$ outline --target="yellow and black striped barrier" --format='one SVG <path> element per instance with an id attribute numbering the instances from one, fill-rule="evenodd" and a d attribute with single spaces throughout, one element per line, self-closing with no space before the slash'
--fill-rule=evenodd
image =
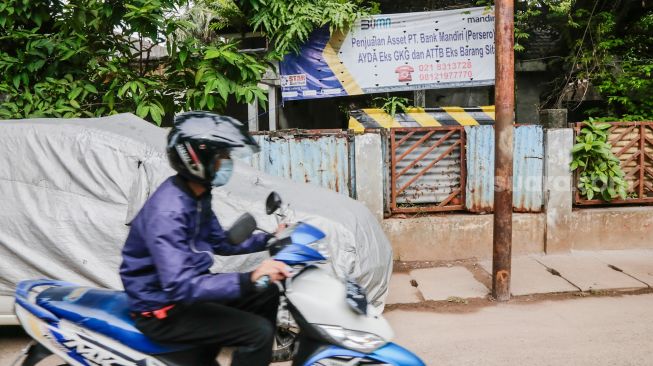
<path id="1" fill-rule="evenodd" d="M 350 112 L 349 129 L 354 130 L 356 132 L 362 132 L 366 129 L 382 128 L 425 127 L 432 127 L 452 125 L 492 125 L 495 121 L 495 106 L 464 107 L 457 107 L 422 108 L 417 107 L 406 109 L 404 113 L 398 113 L 392 116 L 379 108 L 375 108 L 355 110 Z"/>

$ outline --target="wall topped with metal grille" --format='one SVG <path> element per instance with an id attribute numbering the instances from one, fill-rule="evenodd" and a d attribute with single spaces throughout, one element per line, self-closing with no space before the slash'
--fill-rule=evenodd
<path id="1" fill-rule="evenodd" d="M 349 128 L 357 132 L 362 132 L 366 129 L 387 128 L 435 127 L 444 126 L 459 126 L 490 125 L 494 124 L 495 116 L 495 106 L 463 107 L 451 106 L 453 107 L 428 108 L 426 109 L 417 107 L 406 109 L 405 113 L 398 113 L 393 116 L 387 113 L 382 109 L 373 108 L 350 111 Z"/>

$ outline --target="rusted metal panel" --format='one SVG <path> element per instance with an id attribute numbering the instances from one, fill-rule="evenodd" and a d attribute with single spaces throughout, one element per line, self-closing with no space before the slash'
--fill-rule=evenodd
<path id="1" fill-rule="evenodd" d="M 463 208 L 464 184 L 464 144 L 465 138 L 463 128 L 458 126 L 452 127 L 391 129 L 390 143 L 392 164 L 391 175 L 391 211 L 396 212 L 427 212 L 459 210 Z"/>
<path id="2" fill-rule="evenodd" d="M 513 207 L 515 212 L 538 212 L 542 211 L 543 203 L 543 182 L 544 160 L 544 134 L 542 126 L 530 125 L 532 126 L 519 126 L 515 127 L 514 141 L 513 178 Z"/>
<path id="3" fill-rule="evenodd" d="M 513 209 L 518 212 L 541 212 L 543 205 L 543 161 L 544 157 L 543 130 L 541 126 L 530 125 L 514 127 L 513 178 Z M 493 211 L 494 195 L 494 128 L 490 126 L 471 126 L 465 128 L 467 136 L 467 168 L 466 207 L 468 211 L 479 213 L 488 213 Z"/>
<path id="4" fill-rule="evenodd" d="M 317 185 L 347 195 L 352 195 L 351 182 L 351 170 L 353 166 L 350 161 L 351 155 L 351 138 L 347 133 L 327 131 L 291 131 L 287 132 L 259 133 L 254 135 L 261 148 L 261 152 L 253 156 L 248 162 L 252 167 L 269 174 L 290 179 L 297 182 L 303 182 Z"/>
<path id="5" fill-rule="evenodd" d="M 473 127 L 464 127 L 467 135 L 467 149 L 466 153 L 467 161 L 466 208 L 469 212 L 484 213 L 491 212 L 493 207 L 494 193 L 494 128 L 491 126 L 483 126 Z"/>

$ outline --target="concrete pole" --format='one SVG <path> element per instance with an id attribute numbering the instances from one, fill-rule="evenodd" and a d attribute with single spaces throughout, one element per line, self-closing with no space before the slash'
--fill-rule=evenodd
<path id="1" fill-rule="evenodd" d="M 248 104 L 248 128 L 250 132 L 259 130 L 258 109 L 259 101 L 258 103 L 258 98 L 255 98 L 253 102 Z"/>
<path id="2" fill-rule="evenodd" d="M 510 299 L 511 256 L 512 236 L 512 218 L 513 132 L 515 99 L 514 68 L 514 0 L 496 0 L 495 5 L 495 40 L 496 44 L 495 67 L 496 86 L 495 91 L 496 122 L 495 129 L 495 177 L 493 251 L 493 261 L 492 296 L 499 301 L 506 301 Z"/>
<path id="3" fill-rule="evenodd" d="M 269 131 L 273 131 L 277 130 L 278 126 L 277 93 L 277 87 L 273 85 L 268 87 L 268 99 Z"/>
<path id="4" fill-rule="evenodd" d="M 415 107 L 419 107 L 424 108 L 426 103 L 426 90 L 415 90 L 413 96 L 414 94 L 414 101 L 413 103 Z"/>

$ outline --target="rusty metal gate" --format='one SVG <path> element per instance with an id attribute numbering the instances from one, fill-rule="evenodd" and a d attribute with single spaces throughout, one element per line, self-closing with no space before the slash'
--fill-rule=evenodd
<path id="1" fill-rule="evenodd" d="M 394 128 L 390 130 L 391 183 L 391 193 L 390 212 L 395 213 L 405 213 L 451 211 L 464 209 L 465 181 L 465 132 L 463 126 L 444 126 L 429 128 Z"/>
<path id="2" fill-rule="evenodd" d="M 626 200 L 618 199 L 607 202 L 599 199 L 589 200 L 582 198 L 578 189 L 575 190 L 575 203 L 582 206 L 589 205 L 622 204 L 632 204 L 653 203 L 653 122 L 613 122 L 608 132 L 608 141 L 611 145 L 613 154 L 620 160 L 620 164 L 625 174 L 625 179 L 628 184 L 627 192 L 629 196 Z M 581 131 L 583 124 L 579 123 L 574 126 L 576 135 Z"/>

